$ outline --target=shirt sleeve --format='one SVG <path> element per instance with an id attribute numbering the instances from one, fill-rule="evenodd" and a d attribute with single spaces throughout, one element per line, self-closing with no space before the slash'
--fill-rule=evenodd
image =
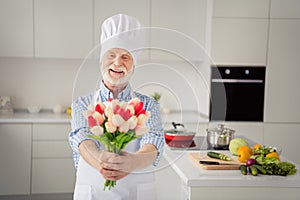
<path id="1" fill-rule="evenodd" d="M 147 107 L 146 109 L 151 112 L 151 116 L 148 121 L 146 125 L 150 127 L 150 131 L 142 137 L 141 141 L 140 143 L 141 147 L 146 144 L 152 144 L 157 148 L 158 152 L 157 158 L 156 159 L 152 165 L 157 166 L 161 158 L 163 152 L 164 144 L 164 140 L 162 122 L 160 112 L 160 108 L 159 104 L 155 101 L 153 100 Z"/>
<path id="2" fill-rule="evenodd" d="M 73 157 L 75 164 L 76 169 L 80 156 L 78 146 L 79 148 L 80 143 L 85 140 L 90 139 L 87 135 L 92 134 L 89 130 L 88 126 L 87 121 L 83 115 L 83 111 L 88 109 L 88 105 L 90 104 L 90 98 L 88 97 L 83 97 L 76 100 L 72 103 L 72 112 L 71 127 L 72 131 L 69 135 L 69 143 L 73 151 Z M 100 143 L 95 140 L 94 140 L 99 149 Z"/>

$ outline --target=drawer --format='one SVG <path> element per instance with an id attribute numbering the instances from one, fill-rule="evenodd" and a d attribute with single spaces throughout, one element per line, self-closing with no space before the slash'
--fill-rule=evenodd
<path id="1" fill-rule="evenodd" d="M 70 124 L 33 124 L 33 140 L 68 140 L 68 136 L 71 130 Z"/>
<path id="2" fill-rule="evenodd" d="M 75 169 L 73 159 L 32 159 L 32 193 L 71 193 L 74 191 L 75 181 Z"/>
<path id="3" fill-rule="evenodd" d="M 33 145 L 32 156 L 34 158 L 71 158 L 72 156 L 72 150 L 68 142 L 66 141 L 33 141 Z"/>

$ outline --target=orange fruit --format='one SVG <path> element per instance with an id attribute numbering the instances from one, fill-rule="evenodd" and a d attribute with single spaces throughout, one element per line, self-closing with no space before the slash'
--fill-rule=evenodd
<path id="1" fill-rule="evenodd" d="M 257 145 L 256 143 L 253 147 L 253 149 L 258 149 L 262 147 L 261 145 L 257 143 Z"/>
<path id="2" fill-rule="evenodd" d="M 240 146 L 238 150 L 238 156 L 240 152 L 246 151 L 250 153 L 252 156 L 252 149 L 248 146 Z"/>
<path id="3" fill-rule="evenodd" d="M 275 152 L 270 152 L 272 153 L 268 153 L 266 156 L 266 158 L 269 158 L 274 157 L 278 159 L 280 162 L 280 156 Z"/>
<path id="4" fill-rule="evenodd" d="M 243 163 L 247 163 L 246 162 L 250 157 L 252 154 L 248 151 L 240 151 L 238 155 L 238 160 Z"/>

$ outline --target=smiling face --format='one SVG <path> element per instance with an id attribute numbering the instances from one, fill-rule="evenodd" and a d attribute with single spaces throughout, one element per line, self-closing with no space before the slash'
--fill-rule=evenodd
<path id="1" fill-rule="evenodd" d="M 133 73 L 133 60 L 131 54 L 127 51 L 123 49 L 117 48 L 113 48 L 105 53 L 102 59 L 101 66 L 101 73 L 102 71 L 103 80 L 105 84 L 109 89 L 113 89 L 115 87 L 120 87 L 125 86 L 128 82 Z"/>

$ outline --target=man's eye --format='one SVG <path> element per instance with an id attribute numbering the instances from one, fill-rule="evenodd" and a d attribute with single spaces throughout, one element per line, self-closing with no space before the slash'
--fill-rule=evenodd
<path id="1" fill-rule="evenodd" d="M 114 54 L 110 54 L 109 53 L 108 58 L 115 58 L 115 55 Z"/>

